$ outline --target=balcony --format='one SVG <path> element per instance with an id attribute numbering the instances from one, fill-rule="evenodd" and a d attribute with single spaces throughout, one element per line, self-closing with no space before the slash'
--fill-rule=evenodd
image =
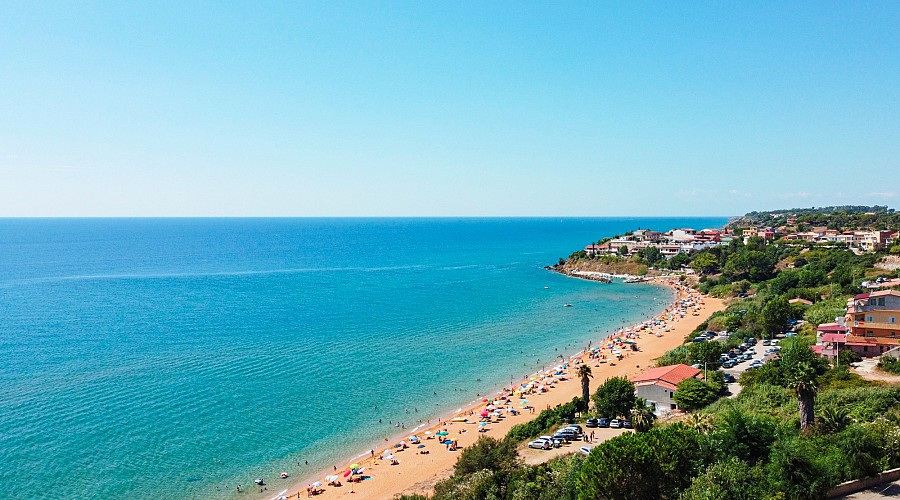
<path id="1" fill-rule="evenodd" d="M 854 321 L 853 324 L 854 329 L 858 328 L 863 329 L 876 329 L 897 331 L 900 332 L 900 323 L 888 323 L 876 322 Z"/>

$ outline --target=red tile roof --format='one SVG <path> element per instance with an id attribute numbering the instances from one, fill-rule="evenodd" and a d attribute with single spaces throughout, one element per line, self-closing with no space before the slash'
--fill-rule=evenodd
<path id="1" fill-rule="evenodd" d="M 833 342 L 842 343 L 846 342 L 846 335 L 835 333 L 827 333 L 822 336 L 822 342 Z"/>
<path id="2" fill-rule="evenodd" d="M 688 378 L 696 377 L 700 374 L 702 370 L 682 364 L 674 365 L 655 368 L 633 377 L 631 382 L 647 382 L 662 383 L 661 385 L 667 384 L 675 386 L 682 381 Z"/>
<path id="3" fill-rule="evenodd" d="M 828 333 L 843 333 L 847 331 L 847 328 L 837 323 L 823 323 L 816 328 L 817 332 Z"/>

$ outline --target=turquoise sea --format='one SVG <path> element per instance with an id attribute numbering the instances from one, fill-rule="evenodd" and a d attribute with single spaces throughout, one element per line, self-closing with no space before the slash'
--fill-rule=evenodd
<path id="1" fill-rule="evenodd" d="M 670 291 L 654 285 L 601 284 L 566 278 L 542 269 L 596 239 L 637 228 L 719 227 L 726 218 L 490 219 L 0 219 L 0 498 L 257 498 L 255 493 L 236 494 L 233 487 L 263 476 L 269 483 L 268 499 L 292 483 L 276 478 L 282 470 L 298 479 L 366 449 L 399 431 L 387 421 L 416 426 L 419 419 L 436 418 L 543 366 L 616 328 L 663 309 L 671 299 Z"/>

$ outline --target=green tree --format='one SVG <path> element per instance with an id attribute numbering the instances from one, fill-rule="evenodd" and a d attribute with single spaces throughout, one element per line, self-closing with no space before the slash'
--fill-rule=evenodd
<path id="1" fill-rule="evenodd" d="M 765 471 L 758 467 L 751 467 L 746 463 L 734 457 L 728 457 L 710 466 L 703 474 L 693 478 L 690 486 L 682 493 L 681 500 L 718 500 L 722 499 L 745 500 L 764 498 L 768 496 L 766 491 L 767 481 Z"/>
<path id="2" fill-rule="evenodd" d="M 597 413 L 600 415 L 613 418 L 625 416 L 629 414 L 631 409 L 635 406 L 635 388 L 633 383 L 624 377 L 613 377 L 608 379 L 598 388 L 593 397 Z"/>
<path id="3" fill-rule="evenodd" d="M 715 256 L 708 252 L 701 252 L 694 257 L 691 263 L 691 267 L 697 272 L 701 274 L 713 274 L 719 271 L 719 263 Z"/>
<path id="4" fill-rule="evenodd" d="M 455 465 L 454 473 L 458 475 L 471 474 L 485 469 L 496 472 L 514 469 L 517 465 L 517 459 L 516 442 L 508 439 L 500 440 L 485 436 L 481 436 L 473 445 L 464 448 Z"/>
<path id="5" fill-rule="evenodd" d="M 646 433 L 628 433 L 618 436 L 595 447 L 583 465 L 578 483 L 579 499 L 611 498 L 616 499 L 676 499 L 680 491 L 687 487 L 702 461 L 698 434 L 679 424 L 654 427 Z"/>
<path id="6" fill-rule="evenodd" d="M 721 354 L 725 352 L 725 347 L 723 343 L 716 341 L 708 341 L 706 342 L 694 342 L 690 343 L 688 348 L 690 355 L 690 359 L 692 363 L 701 363 L 716 364 L 719 362 Z"/>
<path id="7" fill-rule="evenodd" d="M 800 415 L 800 425 L 802 433 L 808 432 L 815 421 L 814 403 L 818 384 L 818 377 L 827 370 L 824 361 L 816 356 L 809 347 L 809 343 L 799 338 L 792 338 L 782 344 L 782 349 L 780 353 L 780 365 L 786 386 L 796 392 L 798 399 L 798 407 Z"/>
<path id="8" fill-rule="evenodd" d="M 769 300 L 762 309 L 762 324 L 767 334 L 771 336 L 781 333 L 787 329 L 789 320 L 791 319 L 791 309 L 787 299 L 782 296 L 778 296 Z"/>
<path id="9" fill-rule="evenodd" d="M 642 255 L 649 265 L 653 265 L 665 259 L 657 246 L 648 246 L 641 251 Z"/>
<path id="10" fill-rule="evenodd" d="M 626 256 L 628 253 L 628 247 L 624 245 L 620 246 L 617 252 L 619 256 Z"/>
<path id="11" fill-rule="evenodd" d="M 700 380 L 693 378 L 687 378 L 678 384 L 677 389 L 673 397 L 681 409 L 692 410 L 702 408 L 713 402 L 717 397 L 715 391 L 706 383 Z"/>
<path id="12" fill-rule="evenodd" d="M 579 367 L 576 373 L 581 382 L 582 388 L 582 398 L 585 410 L 587 410 L 590 402 L 590 378 L 592 378 L 592 372 L 590 366 L 583 362 Z"/>
<path id="13" fill-rule="evenodd" d="M 648 406 L 646 399 L 642 398 L 636 398 L 635 406 L 631 411 L 631 417 L 634 428 L 636 432 L 646 432 L 651 429 L 656 418 L 656 416 L 652 408 Z"/>
<path id="14" fill-rule="evenodd" d="M 734 456 L 746 462 L 753 464 L 764 462 L 768 457 L 770 447 L 776 438 L 776 425 L 771 418 L 758 415 L 749 414 L 735 408 L 733 408 L 724 412 L 717 420 L 717 426 L 712 441 L 718 445 L 718 456 Z"/>
<path id="15" fill-rule="evenodd" d="M 592 500 L 600 498 L 647 500 L 655 500 L 660 497 L 658 484 L 662 473 L 659 469 L 656 452 L 650 446 L 646 439 L 642 439 L 643 434 L 626 433 L 609 440 L 594 448 L 582 468 L 578 486 L 580 500 Z"/>

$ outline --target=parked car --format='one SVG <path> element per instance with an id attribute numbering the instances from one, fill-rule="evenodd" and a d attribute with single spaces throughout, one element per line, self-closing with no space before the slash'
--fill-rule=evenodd
<path id="1" fill-rule="evenodd" d="M 576 424 L 570 424 L 566 426 L 565 425 L 564 429 L 571 429 L 577 432 L 579 435 L 584 433 L 583 429 L 578 425 Z"/>
<path id="2" fill-rule="evenodd" d="M 546 450 L 550 449 L 553 446 L 550 442 L 544 439 L 537 439 L 528 443 L 528 447 L 531 448 Z"/>
<path id="3" fill-rule="evenodd" d="M 599 420 L 596 418 L 590 418 L 586 420 L 585 425 L 588 428 L 594 428 L 598 427 Z"/>
<path id="4" fill-rule="evenodd" d="M 768 346 L 770 345 L 770 341 L 769 339 L 765 339 L 762 341 L 762 345 L 764 346 Z"/>
<path id="5" fill-rule="evenodd" d="M 736 364 L 735 361 L 731 360 L 727 360 L 729 361 L 724 362 L 722 366 L 727 369 L 733 368 Z"/>
<path id="6" fill-rule="evenodd" d="M 622 426 L 622 422 L 618 419 L 612 419 L 609 424 L 610 429 L 611 428 L 621 428 Z"/>
<path id="7" fill-rule="evenodd" d="M 632 419 L 625 419 L 622 424 L 624 428 L 629 429 L 633 429 Z"/>
<path id="8" fill-rule="evenodd" d="M 725 373 L 724 376 L 724 381 L 727 383 L 734 383 L 736 379 L 735 378 L 731 373 Z"/>
<path id="9" fill-rule="evenodd" d="M 578 452 L 581 454 L 585 456 L 589 455 L 592 449 L 592 447 L 584 446 L 579 448 Z"/>
<path id="10" fill-rule="evenodd" d="M 550 442 L 551 444 L 554 448 L 558 448 L 562 446 L 563 442 L 563 440 L 554 438 L 551 436 L 541 436 L 537 439 L 542 439 Z"/>
<path id="11" fill-rule="evenodd" d="M 610 424 L 610 420 L 607 418 L 603 417 L 598 420 L 598 427 L 601 428 L 608 428 Z"/>
<path id="12" fill-rule="evenodd" d="M 698 342 L 696 343 L 704 342 L 706 341 L 706 337 L 702 336 L 698 336 L 693 339 L 693 342 Z"/>

